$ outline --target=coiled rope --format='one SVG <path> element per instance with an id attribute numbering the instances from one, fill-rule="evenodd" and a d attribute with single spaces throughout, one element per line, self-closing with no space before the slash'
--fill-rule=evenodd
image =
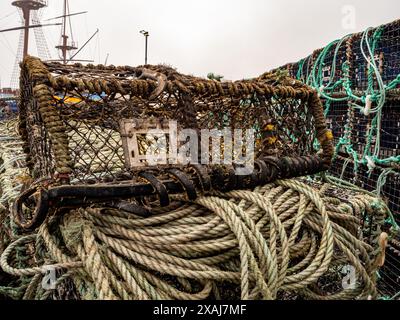
<path id="1" fill-rule="evenodd" d="M 44 290 L 42 282 L 49 270 L 55 270 L 58 276 L 54 284 L 69 283 L 80 299 L 187 299 L 224 298 L 229 291 L 230 298 L 251 299 L 276 299 L 289 292 L 292 296 L 315 299 L 363 299 L 376 296 L 375 273 L 378 267 L 376 262 L 382 253 L 378 244 L 381 232 L 379 226 L 384 218 L 385 210 L 375 210 L 372 206 L 377 200 L 367 195 L 353 193 L 346 202 L 332 195 L 338 191 L 327 184 L 311 186 L 300 180 L 288 180 L 270 184 L 252 191 L 236 191 L 224 194 L 215 194 L 197 199 L 194 203 L 188 203 L 183 198 L 175 197 L 172 206 L 166 209 L 155 208 L 151 218 L 142 218 L 120 210 L 92 207 L 55 213 L 36 233 L 21 237 L 7 247 L 1 256 L 0 263 L 2 270 L 14 276 L 27 279 L 29 285 L 21 291 L 24 299 L 46 299 L 55 295 L 56 290 Z M 332 282 L 337 276 L 338 266 L 352 265 L 357 275 L 357 287 L 332 291 Z M 25 267 L 15 267 L 15 251 L 23 245 L 26 253 L 35 252 L 34 257 L 25 262 Z M 372 216 L 375 223 L 368 241 L 361 234 L 361 216 Z"/>

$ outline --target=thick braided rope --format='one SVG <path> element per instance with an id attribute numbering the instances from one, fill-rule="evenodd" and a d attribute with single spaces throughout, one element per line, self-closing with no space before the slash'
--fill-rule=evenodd
<path id="1" fill-rule="evenodd" d="M 291 292 L 295 295 L 313 299 L 365 298 L 376 295 L 374 261 L 379 251 L 374 242 L 366 244 L 360 234 L 361 222 L 357 217 L 365 214 L 382 214 L 371 207 L 372 200 L 362 195 L 349 195 L 347 202 L 337 205 L 343 200 L 324 194 L 331 186 L 327 185 L 318 186 L 320 190 L 299 180 L 285 180 L 249 191 L 236 191 L 199 198 L 193 203 L 186 203 L 182 196 L 175 196 L 173 205 L 167 210 L 160 208 L 154 210 L 157 215 L 147 218 L 141 218 L 120 210 L 101 208 L 92 208 L 73 210 L 63 216 L 56 215 L 40 228 L 38 233 L 20 238 L 4 251 L 0 260 L 2 269 L 6 272 L 18 276 L 33 277 L 25 293 L 26 298 L 48 298 L 51 294 L 38 287 L 45 271 L 50 267 L 60 270 L 71 270 L 61 279 L 72 279 L 79 296 L 84 299 L 206 299 L 212 295 L 219 297 L 227 292 L 224 288 L 231 284 L 240 289 L 239 299 L 278 299 L 282 292 Z M 356 271 L 359 284 L 358 288 L 322 293 L 313 289 L 323 279 L 334 279 L 336 265 L 353 265 Z M 52 261 L 51 265 L 35 266 L 28 260 L 25 269 L 12 266 L 15 248 L 27 244 L 42 243 L 45 249 L 45 261 Z"/>

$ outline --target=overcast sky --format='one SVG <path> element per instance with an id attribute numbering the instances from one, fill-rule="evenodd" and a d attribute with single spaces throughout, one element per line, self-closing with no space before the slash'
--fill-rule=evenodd
<path id="1" fill-rule="evenodd" d="M 100 32 L 85 50 L 76 57 L 83 59 L 94 59 L 96 63 L 104 63 L 109 52 L 108 64 L 123 65 L 138 65 L 144 63 L 144 37 L 138 32 L 142 29 L 150 31 L 149 46 L 149 64 L 166 63 L 175 67 L 181 72 L 205 77 L 210 72 L 221 74 L 226 78 L 234 80 L 256 76 L 265 71 L 291 61 L 296 61 L 333 40 L 349 33 L 363 30 L 367 27 L 390 22 L 400 17 L 400 0 L 394 0 L 245 0 L 83 0 L 69 0 L 71 12 L 90 11 L 85 15 L 72 17 L 74 37 L 79 44 L 83 44 L 98 27 Z M 19 30 L 5 34 L 0 32 L 0 74 L 3 87 L 9 85 L 18 45 Z M 11 5 L 12 0 L 0 0 L 0 29 L 21 25 L 20 18 Z M 52 58 L 57 58 L 58 54 L 54 48 L 59 40 L 60 27 L 48 27 L 44 30 Z M 42 11 L 43 20 L 62 14 L 62 0 L 48 0 L 50 6 Z M 355 9 L 355 22 L 351 23 L 351 12 L 345 7 L 349 5 Z M 32 46 L 31 54 L 35 55 L 36 51 Z"/>

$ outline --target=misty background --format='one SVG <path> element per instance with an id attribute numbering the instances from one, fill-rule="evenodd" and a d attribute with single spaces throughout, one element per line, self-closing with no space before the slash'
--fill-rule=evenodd
<path id="1" fill-rule="evenodd" d="M 148 62 L 152 64 L 165 63 L 174 67 L 183 73 L 206 77 L 209 72 L 223 75 L 227 79 L 237 80 L 256 76 L 266 71 L 289 62 L 297 61 L 330 42 L 347 34 L 364 30 L 368 27 L 390 22 L 399 18 L 400 8 L 400 0 L 367 1 L 363 0 L 167 0 L 69 0 L 70 12 L 90 11 L 86 14 L 71 17 L 74 39 L 80 47 L 98 28 L 100 32 L 76 58 L 81 59 L 91 59 L 103 65 L 109 53 L 108 64 L 121 65 L 139 65 L 144 63 L 144 36 L 138 32 L 143 29 L 150 32 Z M 14 66 L 20 30 L 0 34 L 0 68 L 1 86 L 8 87 Z M 23 25 L 15 7 L 11 6 L 11 0 L 0 0 L 0 29 Z M 43 28 L 52 59 L 58 59 L 59 55 L 54 46 L 60 43 L 61 26 L 52 26 Z M 63 14 L 63 0 L 48 0 L 49 6 L 42 10 L 42 21 Z M 354 7 L 355 19 L 352 24 L 346 24 L 346 9 Z M 31 33 L 30 54 L 37 55 L 33 42 L 34 38 L 32 29 Z"/>

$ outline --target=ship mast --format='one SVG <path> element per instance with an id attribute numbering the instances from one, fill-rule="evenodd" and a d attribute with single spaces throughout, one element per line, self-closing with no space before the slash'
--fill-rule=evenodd
<path id="1" fill-rule="evenodd" d="M 69 44 L 68 41 L 69 37 L 67 34 L 67 19 L 70 15 L 69 10 L 68 0 L 64 0 L 63 11 L 63 23 L 61 39 L 62 44 L 57 46 L 56 45 L 56 49 L 60 50 L 62 55 L 61 59 L 64 64 L 66 64 L 68 60 L 67 55 L 68 52 L 78 49 L 72 40 Z M 72 35 L 71 33 L 71 37 L 72 39 Z"/>
<path id="2" fill-rule="evenodd" d="M 48 5 L 43 1 L 38 0 L 34 1 L 26 0 L 21 0 L 19 1 L 14 1 L 11 5 L 18 7 L 22 10 L 25 23 L 24 28 L 25 26 L 24 33 L 24 42 L 23 57 L 25 58 L 28 54 L 29 41 L 30 21 L 30 15 L 31 11 L 38 10 Z"/>
<path id="3" fill-rule="evenodd" d="M 63 15 L 53 18 L 47 20 L 51 20 L 58 19 L 62 18 L 61 44 L 55 47 L 57 49 L 61 52 L 60 60 L 51 60 L 54 61 L 58 61 L 64 64 L 71 62 L 93 62 L 93 60 L 78 60 L 74 59 L 77 54 L 89 43 L 98 32 L 98 30 L 91 36 L 79 50 L 77 46 L 73 39 L 71 21 L 67 18 L 78 15 L 87 13 L 87 11 L 75 13 L 70 13 L 68 0 L 63 0 Z M 67 29 L 68 19 L 69 21 L 70 31 L 70 35 L 67 34 Z M 69 56 L 69 52 L 78 50 L 75 54 Z M 72 39 L 69 41 L 70 37 Z"/>
<path id="4" fill-rule="evenodd" d="M 31 25 L 31 11 L 37 11 L 47 6 L 47 0 L 20 0 L 12 2 L 12 5 L 22 10 L 24 21 L 24 26 L 20 27 L 10 28 L 11 29 L 0 30 L 0 32 L 5 32 L 19 30 L 24 30 L 23 45 L 23 58 L 27 57 L 29 50 L 29 41 L 30 29 L 35 28 L 40 28 L 44 26 L 57 25 L 61 25 L 57 23 L 53 24 L 37 24 Z"/>
<path id="5" fill-rule="evenodd" d="M 30 30 L 33 29 L 35 34 L 36 42 L 36 46 L 38 51 L 38 55 L 46 59 L 50 58 L 47 48 L 46 42 L 41 28 L 47 26 L 61 25 L 61 23 L 42 24 L 39 20 L 37 12 L 43 8 L 47 7 L 47 0 L 18 0 L 12 2 L 12 5 L 20 9 L 22 17 L 24 21 L 22 26 L 1 30 L 0 33 L 20 30 L 20 41 L 16 57 L 16 61 L 12 75 L 10 86 L 16 88 L 17 86 L 19 74 L 19 62 L 30 53 L 29 47 L 30 37 Z"/>

